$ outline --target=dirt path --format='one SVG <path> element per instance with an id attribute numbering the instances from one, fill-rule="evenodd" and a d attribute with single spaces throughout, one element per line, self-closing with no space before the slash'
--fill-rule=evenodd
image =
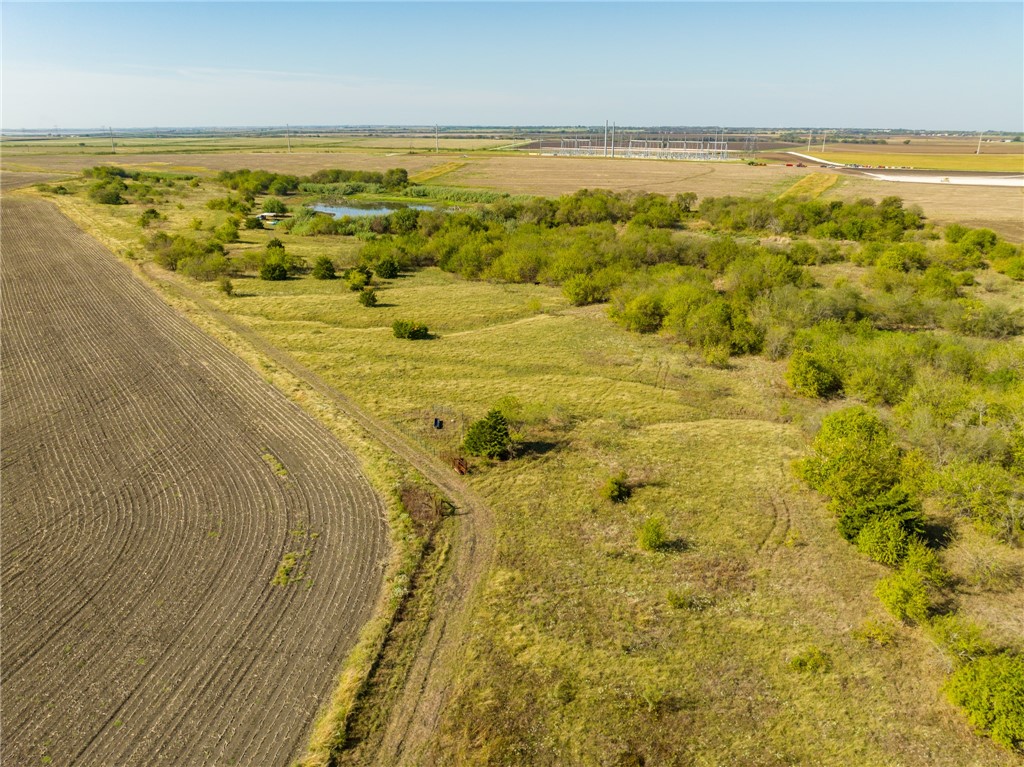
<path id="1" fill-rule="evenodd" d="M 370 763 L 384 765 L 420 764 L 424 750 L 436 728 L 461 656 L 469 626 L 471 596 L 492 561 L 494 544 L 490 511 L 481 498 L 461 481 L 451 468 L 411 443 L 393 426 L 367 412 L 336 388 L 285 352 L 271 345 L 261 336 L 236 318 L 220 310 L 183 280 L 148 264 L 145 270 L 147 276 L 196 304 L 203 311 L 249 343 L 259 352 L 304 381 L 320 394 L 328 398 L 346 415 L 386 447 L 405 460 L 445 494 L 455 506 L 460 519 L 459 531 L 453 554 L 452 575 L 440 589 L 436 610 L 398 702 L 390 718 L 379 752 Z"/>
<path id="2" fill-rule="evenodd" d="M 0 761 L 6 765 L 284 765 L 303 751 L 310 724 L 331 689 L 337 670 L 376 603 L 388 546 L 384 507 L 349 452 L 327 431 L 230 353 L 165 304 L 124 266 L 48 203 L 5 195 L 2 206 L 2 336 L 2 448 L 0 561 L 3 695 Z M 297 559 L 288 586 L 271 583 L 290 551 Z"/>

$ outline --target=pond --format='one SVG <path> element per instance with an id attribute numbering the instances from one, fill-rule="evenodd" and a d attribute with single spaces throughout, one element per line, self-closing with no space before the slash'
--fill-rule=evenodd
<path id="1" fill-rule="evenodd" d="M 336 218 L 386 215 L 403 208 L 409 208 L 417 210 L 433 210 L 434 206 L 418 204 L 412 204 L 408 205 L 399 203 L 368 203 L 348 201 L 342 205 L 335 205 L 317 204 L 310 206 L 315 211 L 329 214 Z"/>

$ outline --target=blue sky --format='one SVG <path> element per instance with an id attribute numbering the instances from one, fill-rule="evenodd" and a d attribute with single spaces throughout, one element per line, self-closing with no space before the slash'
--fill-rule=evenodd
<path id="1" fill-rule="evenodd" d="M 816 126 L 1020 131 L 1024 123 L 1024 3 L 986 3 L 484 3 L 11 3 L 2 2 L 2 128 L 293 125 L 324 124 L 594 125 L 608 120 L 630 125 Z"/>

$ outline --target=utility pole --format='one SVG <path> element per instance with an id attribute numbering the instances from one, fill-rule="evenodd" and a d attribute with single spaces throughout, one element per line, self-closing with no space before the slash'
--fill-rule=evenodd
<path id="1" fill-rule="evenodd" d="M 286 124 L 286 133 L 287 149 L 288 153 L 291 153 L 290 134 L 290 125 Z"/>
<path id="2" fill-rule="evenodd" d="M 825 150 L 825 144 L 826 140 L 827 132 L 823 130 L 822 141 L 822 150 L 821 150 L 824 154 Z"/>
<path id="3" fill-rule="evenodd" d="M 605 128 L 604 133 L 604 151 L 603 153 L 604 157 L 608 157 L 608 121 L 606 120 Z"/>
<path id="4" fill-rule="evenodd" d="M 813 136 L 813 129 L 809 134 L 807 146 L 807 151 L 808 153 L 811 149 L 811 144 Z"/>
<path id="5" fill-rule="evenodd" d="M 612 125 L 611 136 L 611 157 L 614 158 L 615 156 L 615 124 L 613 121 Z"/>
<path id="6" fill-rule="evenodd" d="M 112 153 L 116 153 L 116 151 L 112 129 L 112 126 L 108 126 L 109 135 L 110 135 Z"/>
<path id="7" fill-rule="evenodd" d="M 439 153 L 439 126 L 435 123 L 435 153 Z"/>
<path id="8" fill-rule="evenodd" d="M 978 145 L 976 153 L 978 155 L 982 154 L 981 153 L 982 138 L 983 132 L 979 132 Z"/>

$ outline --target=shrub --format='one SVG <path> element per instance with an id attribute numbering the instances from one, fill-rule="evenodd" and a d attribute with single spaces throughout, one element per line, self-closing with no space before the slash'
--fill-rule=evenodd
<path id="1" fill-rule="evenodd" d="M 652 552 L 664 548 L 668 542 L 668 537 L 665 522 L 663 518 L 659 516 L 654 516 L 646 519 L 638 530 L 637 537 L 638 543 L 641 549 Z"/>
<path id="2" fill-rule="evenodd" d="M 157 210 L 153 208 L 149 208 L 141 214 L 138 222 L 140 227 L 144 228 L 148 227 L 150 223 L 161 220 L 163 218 Z"/>
<path id="3" fill-rule="evenodd" d="M 721 348 L 731 351 L 733 338 L 733 310 L 729 303 L 723 299 L 716 299 L 695 308 L 686 315 L 685 321 L 678 331 L 683 339 L 690 345 L 702 350 Z"/>
<path id="4" fill-rule="evenodd" d="M 193 269 L 205 259 L 215 256 L 223 256 L 224 250 L 221 244 L 212 240 L 202 241 L 195 240 L 181 235 L 168 235 L 163 232 L 159 232 L 146 243 L 147 249 L 153 252 L 154 262 L 166 269 L 173 271 L 177 270 L 187 262 L 191 262 Z M 226 260 L 219 265 L 227 267 Z M 218 275 L 214 274 L 210 279 Z"/>
<path id="5" fill-rule="evenodd" d="M 917 573 L 929 589 L 939 589 L 949 585 L 951 581 L 951 575 L 943 568 L 935 551 L 931 549 L 921 540 L 917 538 L 912 538 L 908 545 L 906 555 L 901 566 L 902 571 Z"/>
<path id="6" fill-rule="evenodd" d="M 667 593 L 667 602 L 672 608 L 697 612 L 702 611 L 712 604 L 712 599 L 706 596 L 694 593 L 689 587 L 679 590 L 672 590 Z"/>
<path id="7" fill-rule="evenodd" d="M 867 555 L 877 562 L 890 566 L 896 566 L 906 555 L 910 537 L 901 520 L 893 516 L 880 516 L 869 520 L 861 529 L 857 538 L 857 547 L 860 552 Z"/>
<path id="8" fill-rule="evenodd" d="M 898 484 L 901 452 L 885 425 L 874 412 L 859 405 L 832 413 L 823 420 L 822 426 L 814 440 L 812 456 L 797 464 L 797 471 L 811 487 L 832 498 L 834 510 L 848 508 L 862 500 L 879 496 Z"/>
<path id="9" fill-rule="evenodd" d="M 283 214 L 287 213 L 287 207 L 283 201 L 274 197 L 270 197 L 264 201 L 262 208 L 264 212 L 279 214 Z"/>
<path id="10" fill-rule="evenodd" d="M 939 265 L 933 265 L 926 270 L 918 287 L 918 292 L 924 297 L 942 300 L 951 300 L 959 297 L 959 289 L 957 281 L 946 267 Z"/>
<path id="11" fill-rule="evenodd" d="M 381 279 L 393 279 L 398 277 L 400 272 L 400 268 L 398 263 L 393 256 L 388 255 L 378 260 L 374 266 L 374 271 Z"/>
<path id="12" fill-rule="evenodd" d="M 843 538 L 852 542 L 857 541 L 863 528 L 872 520 L 891 518 L 897 520 L 901 528 L 910 535 L 920 535 L 923 531 L 923 520 L 920 503 L 909 496 L 905 490 L 897 486 L 879 495 L 861 498 L 840 511 L 838 519 L 838 529 Z"/>
<path id="13" fill-rule="evenodd" d="M 177 263 L 177 271 L 193 279 L 201 281 L 212 281 L 230 271 L 230 265 L 226 258 L 219 252 L 184 258 Z"/>
<path id="14" fill-rule="evenodd" d="M 233 219 L 229 219 L 216 228 L 213 233 L 215 239 L 223 243 L 229 243 L 237 241 L 239 232 L 237 222 Z"/>
<path id="15" fill-rule="evenodd" d="M 980 627 L 975 623 L 954 613 L 934 617 L 928 626 L 928 633 L 938 646 L 950 656 L 957 665 L 971 662 L 983 656 L 993 653 L 995 648 L 983 635 Z"/>
<path id="16" fill-rule="evenodd" d="M 954 243 L 959 243 L 970 230 L 969 228 L 957 223 L 953 223 L 946 226 L 944 230 L 944 237 L 947 242 Z"/>
<path id="17" fill-rule="evenodd" d="M 950 305 L 943 319 L 943 326 L 962 334 L 997 339 L 1005 338 L 1019 334 L 1024 326 L 1024 320 L 1019 309 L 1012 309 L 1004 305 L 986 303 L 975 299 L 960 299 Z"/>
<path id="18" fill-rule="evenodd" d="M 888 336 L 877 341 L 869 351 L 853 356 L 851 372 L 844 379 L 844 389 L 848 395 L 855 396 L 874 404 L 895 404 L 901 400 L 914 383 L 915 371 L 915 363 L 908 348 L 897 339 Z"/>
<path id="19" fill-rule="evenodd" d="M 1024 256 L 1017 256 L 993 261 L 993 267 L 995 270 L 1003 273 L 1010 278 L 1017 281 L 1024 281 Z"/>
<path id="20" fill-rule="evenodd" d="M 1006 652 L 995 655 L 981 657 L 959 668 L 949 679 L 945 688 L 951 700 L 966 711 L 969 721 L 979 730 L 988 732 L 994 741 L 1009 749 L 1024 750 L 1024 655 Z"/>
<path id="21" fill-rule="evenodd" d="M 649 333 L 657 331 L 661 326 L 665 313 L 659 300 L 655 297 L 648 294 L 640 294 L 626 303 L 618 318 L 627 329 L 640 333 Z"/>
<path id="22" fill-rule="evenodd" d="M 370 276 L 364 271 L 357 268 L 349 270 L 345 279 L 350 290 L 355 291 L 361 291 L 370 283 Z"/>
<path id="23" fill-rule="evenodd" d="M 868 619 L 857 629 L 853 633 L 854 638 L 866 644 L 880 647 L 884 647 L 893 643 L 896 638 L 896 628 L 890 623 L 881 621 L 874 619 Z"/>
<path id="24" fill-rule="evenodd" d="M 420 340 L 429 338 L 429 332 L 427 326 L 422 324 L 407 320 L 395 320 L 392 325 L 393 333 L 396 338 L 415 340 Z"/>
<path id="25" fill-rule="evenodd" d="M 284 263 L 278 260 L 268 259 L 261 266 L 259 272 L 261 279 L 271 281 L 281 281 L 287 279 L 288 275 L 288 271 Z"/>
<path id="26" fill-rule="evenodd" d="M 324 280 L 335 279 L 336 275 L 334 263 L 328 256 L 319 256 L 316 260 L 311 271 L 312 277 L 319 280 Z"/>
<path id="27" fill-rule="evenodd" d="M 801 673 L 816 674 L 822 674 L 831 670 L 833 665 L 830 656 L 821 649 L 815 646 L 811 646 L 791 659 L 788 666 L 793 670 Z"/>
<path id="28" fill-rule="evenodd" d="M 913 623 L 924 623 L 927 619 L 932 606 L 924 576 L 917 572 L 903 568 L 901 570 L 890 575 L 879 582 L 875 590 L 876 595 L 891 615 L 901 621 Z"/>
<path id="29" fill-rule="evenodd" d="M 118 178 L 113 178 L 106 181 L 99 181 L 91 185 L 88 192 L 89 197 L 96 202 L 101 204 L 118 205 L 128 203 L 121 194 L 127 191 L 127 186 Z"/>
<path id="30" fill-rule="evenodd" d="M 262 220 L 255 216 L 249 216 L 244 218 L 243 223 L 243 228 L 251 230 L 259 230 L 264 228 Z"/>
<path id="31" fill-rule="evenodd" d="M 842 387 L 842 382 L 838 372 L 811 352 L 796 350 L 790 358 L 786 374 L 786 379 L 792 389 L 803 396 L 819 398 L 825 398 L 833 396 L 839 393 Z"/>
<path id="32" fill-rule="evenodd" d="M 491 409 L 486 416 L 470 425 L 463 443 L 464 449 L 470 454 L 494 459 L 509 455 L 513 444 L 508 421 L 504 415 L 497 409 Z"/>
<path id="33" fill-rule="evenodd" d="M 608 297 L 606 290 L 589 274 L 582 273 L 571 276 L 562 283 L 563 295 L 575 306 L 582 306 L 605 301 Z"/>
<path id="34" fill-rule="evenodd" d="M 371 288 L 365 288 L 358 294 L 358 299 L 360 304 L 366 307 L 373 307 L 377 305 L 378 301 L 377 294 L 375 290 Z"/>
<path id="35" fill-rule="evenodd" d="M 222 210 L 242 215 L 247 215 L 251 209 L 250 201 L 242 197 L 235 197 L 228 195 L 228 197 L 212 199 L 207 202 L 207 208 L 214 210 Z"/>
<path id="36" fill-rule="evenodd" d="M 218 281 L 217 288 L 228 297 L 232 296 L 234 292 L 234 287 L 232 281 L 226 276 L 221 276 Z"/>
<path id="37" fill-rule="evenodd" d="M 286 253 L 280 241 L 275 238 L 268 243 L 266 251 L 249 253 L 246 260 L 247 265 L 257 270 L 262 277 L 263 271 L 271 264 L 277 265 L 284 269 L 285 277 L 292 276 L 302 271 L 306 267 L 303 258 Z"/>
<path id="38" fill-rule="evenodd" d="M 623 471 L 609 478 L 609 479 L 602 489 L 602 496 L 614 503 L 625 503 L 631 496 L 632 490 L 627 480 L 627 475 Z"/>
<path id="39" fill-rule="evenodd" d="M 971 519 L 983 529 L 1008 541 L 1016 539 L 1024 529 L 1024 521 L 1013 509 L 1015 497 L 1015 483 L 1011 474 L 1001 466 L 991 463 L 970 463 L 956 460 L 944 468 L 938 475 L 936 481 L 938 495 L 948 509 L 961 516 Z"/>

